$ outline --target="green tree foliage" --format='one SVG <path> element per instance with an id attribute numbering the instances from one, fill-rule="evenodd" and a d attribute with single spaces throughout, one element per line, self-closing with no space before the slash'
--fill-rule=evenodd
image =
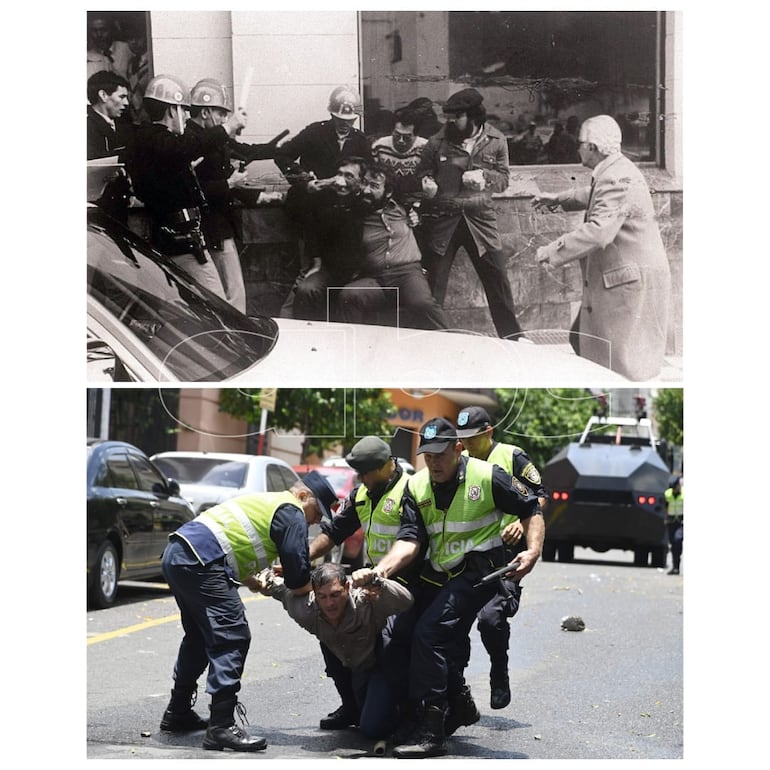
<path id="1" fill-rule="evenodd" d="M 666 388 L 658 391 L 653 401 L 653 410 L 657 425 L 659 438 L 663 439 L 670 445 L 682 447 L 684 443 L 683 430 L 683 388 Z"/>
<path id="2" fill-rule="evenodd" d="M 276 408 L 268 417 L 268 427 L 285 432 L 296 430 L 304 436 L 303 447 L 303 458 L 311 454 L 322 454 L 323 450 L 342 443 L 344 454 L 363 436 L 371 434 L 387 436 L 393 431 L 387 420 L 394 408 L 389 394 L 379 389 L 349 389 L 339 388 L 321 389 L 279 388 L 277 392 Z M 260 389 L 221 389 L 220 394 L 220 410 L 259 426 L 261 415 L 259 400 Z"/>
<path id="3" fill-rule="evenodd" d="M 583 389 L 557 388 L 553 389 L 496 389 L 500 408 L 493 417 L 495 424 L 494 439 L 522 447 L 541 471 L 547 461 L 569 442 L 577 440 L 585 427 L 589 417 L 597 412 L 598 402 L 590 391 Z"/>

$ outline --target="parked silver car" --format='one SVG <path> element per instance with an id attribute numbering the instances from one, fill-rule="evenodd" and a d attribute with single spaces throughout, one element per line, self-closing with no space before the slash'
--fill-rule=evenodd
<path id="1" fill-rule="evenodd" d="M 250 493 L 287 491 L 298 481 L 299 477 L 288 463 L 278 458 L 262 455 L 193 451 L 168 451 L 153 455 L 151 459 L 165 475 L 178 481 L 182 495 L 192 506 L 196 515 L 230 498 Z"/>

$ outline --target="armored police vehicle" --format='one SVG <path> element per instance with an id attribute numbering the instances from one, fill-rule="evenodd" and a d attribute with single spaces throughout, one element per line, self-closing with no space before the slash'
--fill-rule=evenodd
<path id="1" fill-rule="evenodd" d="M 543 554 L 544 561 L 573 561 L 575 546 L 587 547 L 599 552 L 615 549 L 632 550 L 636 566 L 665 567 L 667 548 L 664 520 L 664 495 L 671 473 L 657 451 L 650 419 L 592 416 L 579 439 L 560 450 L 543 468 L 543 479 L 550 496 L 545 512 L 546 532 Z"/>

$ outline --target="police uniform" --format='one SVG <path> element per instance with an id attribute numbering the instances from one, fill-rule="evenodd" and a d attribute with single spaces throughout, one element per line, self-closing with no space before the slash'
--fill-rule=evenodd
<path id="1" fill-rule="evenodd" d="M 508 653 L 510 641 L 509 619 L 515 616 L 519 609 L 522 590 L 520 583 L 507 578 L 501 578 L 498 582 L 498 592 L 478 613 L 477 627 L 483 644 L 490 658 L 490 704 L 493 709 L 503 708 L 511 701 L 508 671 Z M 500 466 L 508 473 L 520 480 L 538 499 L 547 497 L 539 471 L 523 449 L 515 445 L 493 442 L 489 455 L 484 459 L 488 462 Z M 458 435 L 461 439 L 481 434 L 491 423 L 489 415 L 483 407 L 470 406 L 460 411 L 457 419 Z M 523 538 L 514 546 L 504 545 L 507 559 L 510 563 L 518 552 L 527 547 Z M 501 523 L 501 531 L 519 517 L 504 513 Z M 470 643 L 468 643 L 466 664 L 470 657 Z M 468 456 L 468 449 L 462 453 Z"/>
<path id="2" fill-rule="evenodd" d="M 669 574 L 679 574 L 681 558 L 683 549 L 683 490 L 680 485 L 679 493 L 674 493 L 673 485 L 665 491 L 664 496 L 666 507 L 666 525 L 673 563 Z"/>
<path id="3" fill-rule="evenodd" d="M 251 634 L 238 588 L 241 582 L 280 559 L 286 586 L 291 589 L 303 588 L 309 581 L 311 568 L 308 551 L 307 522 L 299 501 L 291 492 L 244 495 L 209 509 L 171 534 L 162 558 L 162 570 L 179 606 L 184 633 L 174 668 L 174 691 L 160 728 L 175 731 L 199 727 L 190 708 L 190 697 L 196 691 L 198 679 L 208 667 L 206 691 L 212 696 L 211 723 L 204 739 L 204 748 L 231 748 L 248 751 L 265 748 L 266 740 L 245 737 L 235 728 L 234 739 L 214 730 L 233 730 L 235 709 L 243 670 L 251 639 Z M 326 480 L 317 473 L 302 480 L 317 499 L 324 515 L 331 517 L 330 506 L 338 498 Z"/>
<path id="4" fill-rule="evenodd" d="M 454 477 L 445 482 L 432 483 L 427 467 L 410 477 L 404 494 L 399 539 L 416 541 L 428 547 L 423 569 L 418 612 L 411 649 L 409 684 L 410 699 L 424 704 L 423 728 L 430 737 L 431 747 L 428 754 L 419 746 L 396 747 L 394 754 L 405 758 L 442 753 L 443 736 L 462 724 L 470 724 L 480 717 L 463 678 L 464 645 L 478 612 L 497 593 L 496 583 L 477 585 L 483 577 L 506 563 L 506 555 L 500 535 L 501 512 L 516 514 L 523 520 L 538 514 L 537 499 L 523 484 L 499 467 L 483 461 L 460 456 Z M 454 426 L 440 418 L 423 426 L 420 451 L 440 452 L 456 439 Z M 453 709 L 466 708 L 472 713 L 454 715 L 451 727 L 447 724 Z"/>
<path id="5" fill-rule="evenodd" d="M 227 182 L 233 171 L 232 162 L 234 144 L 239 155 L 253 160 L 273 158 L 274 144 L 254 145 L 235 143 L 231 138 L 226 144 L 219 145 L 209 152 L 194 170 L 207 203 L 202 210 L 202 229 L 208 249 L 220 275 L 228 302 L 245 314 L 247 305 L 245 286 L 238 252 L 235 243 L 234 196 Z M 194 120 L 189 120 L 184 134 L 199 135 L 207 130 Z"/>
<path id="6" fill-rule="evenodd" d="M 228 132 L 220 125 L 197 132 L 173 133 L 162 124 L 152 123 L 137 127 L 133 146 L 129 153 L 127 165 L 136 196 L 142 201 L 151 219 L 151 240 L 154 247 L 176 261 L 201 284 L 224 299 L 225 293 L 220 277 L 211 260 L 200 229 L 201 208 L 206 202 L 190 164 L 198 158 L 224 148 L 228 140 Z"/>

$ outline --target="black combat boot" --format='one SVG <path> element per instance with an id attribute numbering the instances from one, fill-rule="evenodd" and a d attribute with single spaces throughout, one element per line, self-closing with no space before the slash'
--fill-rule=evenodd
<path id="1" fill-rule="evenodd" d="M 174 688 L 171 692 L 171 698 L 162 718 L 160 725 L 161 731 L 176 732 L 188 732 L 206 729 L 208 725 L 208 721 L 200 717 L 192 708 L 197 698 L 197 689 Z"/>
<path id="2" fill-rule="evenodd" d="M 478 722 L 481 716 L 472 696 L 469 686 L 464 685 L 460 692 L 449 697 L 449 706 L 445 726 L 445 734 L 448 736 L 452 735 L 460 726 L 467 726 Z"/>
<path id="3" fill-rule="evenodd" d="M 506 707 L 511 702 L 511 695 L 507 665 L 507 661 L 505 665 L 497 665 L 493 664 L 490 670 L 490 707 L 493 709 L 501 709 Z"/>
<path id="4" fill-rule="evenodd" d="M 323 730 L 338 730 L 358 726 L 360 717 L 359 708 L 344 702 L 341 706 L 320 720 L 319 727 Z"/>
<path id="5" fill-rule="evenodd" d="M 232 695 L 215 697 L 212 698 L 210 723 L 203 740 L 203 749 L 218 750 L 230 749 L 234 751 L 251 752 L 266 749 L 267 742 L 264 737 L 251 736 L 243 729 L 235 724 L 234 714 L 237 709 L 242 721 L 246 722 L 244 707 L 238 703 L 236 697 Z"/>
<path id="6" fill-rule="evenodd" d="M 440 706 L 432 705 L 425 707 L 421 723 L 411 743 L 397 746 L 393 749 L 392 756 L 396 758 L 420 759 L 441 756 L 447 753 L 444 725 L 446 709 Z"/>

